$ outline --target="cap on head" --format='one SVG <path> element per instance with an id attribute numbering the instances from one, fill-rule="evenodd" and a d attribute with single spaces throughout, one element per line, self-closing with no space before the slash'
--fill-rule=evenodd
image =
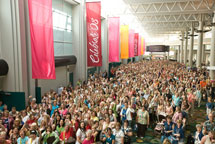
<path id="1" fill-rule="evenodd" d="M 38 133 L 34 130 L 32 130 L 31 129 L 30 134 L 32 134 L 36 135 Z"/>

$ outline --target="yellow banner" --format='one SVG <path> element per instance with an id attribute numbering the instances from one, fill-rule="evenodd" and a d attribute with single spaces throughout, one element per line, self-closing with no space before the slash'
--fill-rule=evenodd
<path id="1" fill-rule="evenodd" d="M 122 25 L 120 28 L 120 32 L 121 46 L 121 59 L 128 59 L 129 57 L 129 26 L 127 25 Z"/>
<path id="2" fill-rule="evenodd" d="M 145 54 L 144 53 L 144 39 L 145 38 L 141 37 L 141 55 Z"/>

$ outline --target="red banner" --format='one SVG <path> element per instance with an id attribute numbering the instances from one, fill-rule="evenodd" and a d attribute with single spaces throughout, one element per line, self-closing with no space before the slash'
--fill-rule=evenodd
<path id="1" fill-rule="evenodd" d="M 138 56 L 142 55 L 141 54 L 141 35 L 139 35 L 138 44 Z"/>
<path id="2" fill-rule="evenodd" d="M 108 20 L 108 31 L 109 47 L 109 62 L 119 62 L 119 46 L 120 30 L 120 18 L 118 17 L 109 17 Z"/>
<path id="3" fill-rule="evenodd" d="M 53 39 L 53 32 L 52 11 L 52 0 L 28 0 L 29 14 L 30 29 L 31 41 L 31 45 L 32 65 L 32 78 L 35 79 L 56 79 L 55 70 L 54 52 Z"/>
<path id="4" fill-rule="evenodd" d="M 99 2 L 87 2 L 86 5 L 87 23 L 87 62 L 89 67 L 94 66 L 102 66 L 102 62 L 101 45 L 101 3 Z"/>
<path id="5" fill-rule="evenodd" d="M 134 56 L 138 56 L 138 46 L 139 38 L 139 34 L 137 33 L 135 33 L 134 40 Z"/>

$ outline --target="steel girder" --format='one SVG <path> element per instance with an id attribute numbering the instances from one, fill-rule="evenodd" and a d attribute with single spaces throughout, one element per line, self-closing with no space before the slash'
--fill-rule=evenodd
<path id="1" fill-rule="evenodd" d="M 165 29 L 169 31 L 171 30 L 174 31 L 180 31 L 186 29 L 187 27 L 191 27 L 191 23 L 196 23 L 196 26 L 198 26 L 198 22 L 200 19 L 201 14 L 203 17 L 203 19 L 206 23 L 210 23 L 212 19 L 212 14 L 215 9 L 215 0 L 124 0 L 128 5 L 129 10 L 128 12 L 126 8 L 122 14 L 127 15 L 131 14 L 137 16 L 139 21 L 142 25 L 146 31 L 155 30 L 155 28 L 158 32 L 159 30 L 163 31 Z"/>

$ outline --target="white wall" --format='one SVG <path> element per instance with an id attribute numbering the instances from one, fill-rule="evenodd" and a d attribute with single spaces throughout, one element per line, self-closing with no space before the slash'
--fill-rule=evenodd
<path id="1" fill-rule="evenodd" d="M 1 44 L 2 39 L 1 38 L 1 28 L 2 30 L 1 25 L 2 24 L 1 20 L 2 22 L 1 17 L 0 15 L 0 59 L 2 59 L 2 55 Z M 0 76 L 0 92 L 2 90 L 3 86 L 3 80 Z M 0 1 L 0 5 L 3 5 L 1 3 L 3 2 Z"/>
<path id="2" fill-rule="evenodd" d="M 102 72 L 107 71 L 108 73 L 109 61 L 109 57 L 108 59 L 109 53 L 108 47 L 109 49 L 108 42 L 108 28 L 107 19 L 102 19 L 101 22 L 101 37 L 102 53 L 102 65 L 101 70 Z"/>
<path id="3" fill-rule="evenodd" d="M 86 38 L 86 25 L 85 8 L 85 4 L 82 0 L 81 3 L 78 5 L 73 6 L 73 41 L 74 55 L 76 56 L 77 60 L 77 62 L 74 68 L 74 85 L 79 79 L 83 80 L 86 80 L 87 76 L 87 62 L 86 57 L 87 57 Z"/>
<path id="4" fill-rule="evenodd" d="M 0 9 L 1 27 L 1 45 L 2 49 L 1 50 L 2 54 L 2 58 L 7 61 L 7 62 L 9 66 L 9 72 L 7 76 L 2 79 L 3 81 L 3 90 L 8 91 L 14 91 L 18 90 L 18 88 L 16 82 L 17 80 L 15 76 L 15 62 L 14 58 L 15 54 L 13 47 L 13 29 L 12 20 L 12 16 L 11 9 L 12 9 L 11 5 L 11 1 L 5 0 L 1 0 L 0 3 Z"/>
<path id="5" fill-rule="evenodd" d="M 41 91 L 42 95 L 47 92 L 51 89 L 55 90 L 56 91 L 59 86 L 65 86 L 69 83 L 68 79 L 69 81 L 69 78 L 67 74 L 67 67 L 65 66 L 63 67 L 58 67 L 54 70 L 56 70 L 56 79 L 54 80 L 38 80 L 38 86 L 41 87 Z"/>
<path id="6" fill-rule="evenodd" d="M 26 48 L 27 62 L 26 67 L 27 65 L 27 71 L 28 75 L 27 79 L 28 87 L 27 85 L 28 92 L 28 96 L 31 95 L 34 97 L 35 97 L 35 81 L 36 80 L 32 79 L 32 69 L 31 52 L 31 45 L 30 32 L 29 15 L 28 10 L 29 12 L 28 7 L 28 1 L 24 0 L 24 7 L 25 23 L 25 30 L 26 38 L 25 36 L 26 44 Z"/>
<path id="7" fill-rule="evenodd" d="M 9 67 L 9 71 L 7 76 L 2 79 L 3 83 L 3 90 L 6 91 L 19 92 L 23 92 L 25 86 L 23 82 L 24 79 L 22 62 L 24 55 L 22 58 L 23 51 L 26 47 L 22 47 L 21 37 L 20 26 L 19 5 L 19 1 L 18 1 L 1 0 L 0 7 L 1 28 L 1 55 L 4 60 L 8 63 Z"/>

